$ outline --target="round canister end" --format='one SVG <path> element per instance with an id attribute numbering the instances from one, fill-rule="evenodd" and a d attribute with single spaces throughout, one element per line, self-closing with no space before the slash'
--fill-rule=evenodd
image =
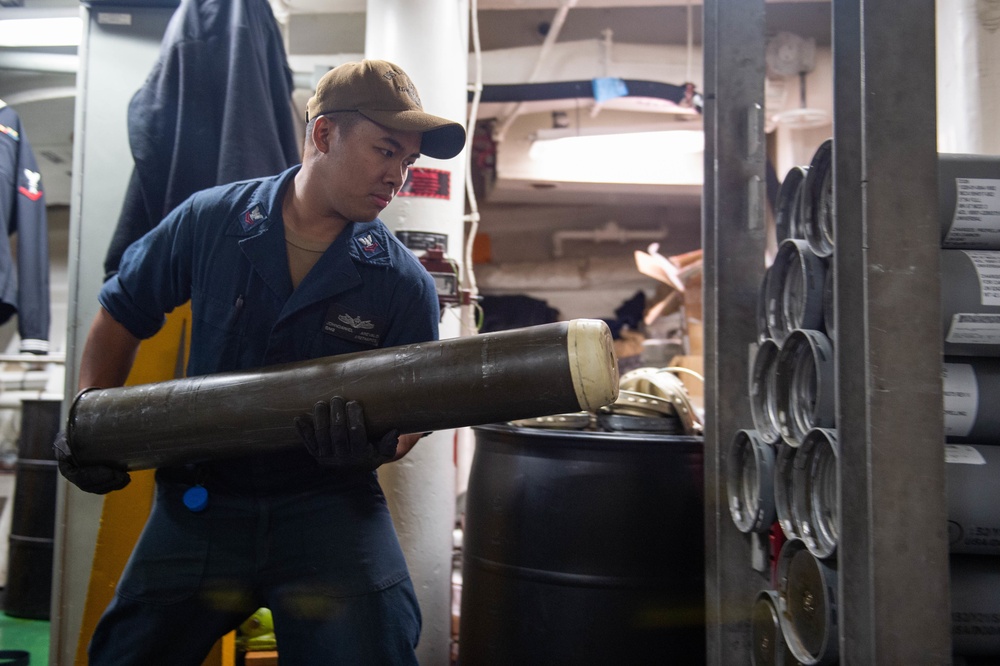
<path id="1" fill-rule="evenodd" d="M 591 411 L 616 401 L 619 391 L 619 381 L 618 362 L 614 350 L 612 337 L 609 327 L 604 321 L 589 319 L 575 319 L 568 322 L 567 346 L 568 358 L 572 380 L 581 411 Z"/>

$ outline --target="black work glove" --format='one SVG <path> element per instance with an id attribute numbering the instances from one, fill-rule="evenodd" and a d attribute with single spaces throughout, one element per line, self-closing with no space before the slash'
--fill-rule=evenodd
<path id="1" fill-rule="evenodd" d="M 123 488 L 130 483 L 130 476 L 126 471 L 103 465 L 92 465 L 80 466 L 74 460 L 67 439 L 65 431 L 61 431 L 57 435 L 53 445 L 60 473 L 69 481 L 84 491 L 96 494 L 104 494 Z"/>
<path id="2" fill-rule="evenodd" d="M 399 434 L 397 430 L 392 430 L 376 440 L 369 440 L 366 430 L 362 405 L 356 401 L 346 401 L 341 397 L 334 397 L 329 401 L 320 401 L 315 404 L 312 415 L 303 415 L 295 418 L 296 428 L 307 449 L 322 466 L 372 470 L 395 457 Z"/>

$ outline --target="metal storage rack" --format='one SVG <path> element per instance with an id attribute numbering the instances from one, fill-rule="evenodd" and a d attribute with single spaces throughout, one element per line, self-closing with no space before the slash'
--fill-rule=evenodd
<path id="1" fill-rule="evenodd" d="M 831 0 L 834 61 L 835 307 L 837 326 L 837 421 L 841 445 L 839 485 L 841 533 L 838 555 L 837 615 L 841 664 L 946 664 L 951 662 L 948 558 L 944 480 L 939 260 L 940 234 L 936 196 L 935 6 L 933 0 L 914 0 L 902 8 L 896 0 Z M 750 610 L 755 596 L 768 582 L 751 567 L 751 542 L 729 520 L 725 483 L 725 444 L 750 418 L 746 393 L 749 343 L 754 339 L 756 291 L 764 272 L 764 143 L 763 124 L 765 0 L 704 0 L 705 129 L 706 136 L 704 193 L 706 434 L 705 441 L 708 662 L 712 664 L 750 664 Z"/>

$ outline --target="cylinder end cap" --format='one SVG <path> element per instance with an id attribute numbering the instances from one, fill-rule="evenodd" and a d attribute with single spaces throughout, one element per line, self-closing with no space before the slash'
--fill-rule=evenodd
<path id="1" fill-rule="evenodd" d="M 606 321 L 591 319 L 574 319 L 569 322 L 567 336 L 567 350 L 572 381 L 580 407 L 583 411 L 593 411 L 600 407 L 611 404 L 617 399 L 619 391 L 619 377 L 618 362 L 614 349 L 612 336 Z"/>

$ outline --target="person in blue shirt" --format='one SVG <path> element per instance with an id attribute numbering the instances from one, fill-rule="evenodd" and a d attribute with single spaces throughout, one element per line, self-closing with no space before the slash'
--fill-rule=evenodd
<path id="1" fill-rule="evenodd" d="M 377 218 L 403 185 L 410 167 L 422 154 L 446 160 L 460 153 L 466 142 L 461 124 L 424 113 L 414 84 L 398 66 L 385 61 L 367 60 L 338 67 L 325 74 L 308 104 L 303 163 L 275 176 L 218 186 L 193 195 L 125 252 L 118 273 L 102 286 L 100 306 L 82 353 L 78 388 L 123 386 L 140 343 L 162 327 L 165 313 L 189 300 L 193 314 L 188 376 L 244 369 L 437 339 L 440 312 L 434 282 L 415 257 Z M 322 401 L 295 420 L 303 448 L 157 470 L 154 506 L 109 605 L 96 628 L 89 647 L 90 665 L 200 664 L 218 638 L 237 627 L 261 606 L 272 610 L 281 664 L 416 664 L 415 650 L 420 630 L 420 612 L 375 469 L 406 454 L 421 435 L 392 433 L 369 439 L 364 427 L 364 406 L 345 395 Z M 106 466 L 80 466 L 72 458 L 72 443 L 63 436 L 55 444 L 61 473 L 83 490 L 104 494 L 129 483 L 127 471 Z"/>

